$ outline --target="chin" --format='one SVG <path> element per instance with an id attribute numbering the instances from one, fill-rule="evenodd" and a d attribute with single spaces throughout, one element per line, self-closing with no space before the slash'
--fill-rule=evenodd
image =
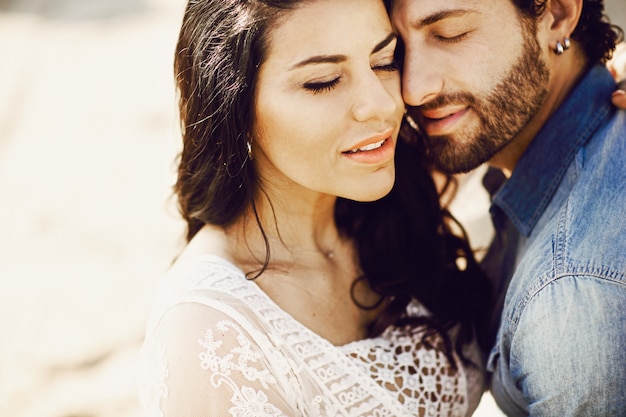
<path id="1" fill-rule="evenodd" d="M 395 179 L 395 172 L 391 172 L 390 175 L 382 175 L 370 181 L 364 181 L 352 189 L 359 192 L 352 192 L 344 196 L 344 198 L 361 202 L 370 202 L 378 200 L 390 193 L 394 185 Z"/>

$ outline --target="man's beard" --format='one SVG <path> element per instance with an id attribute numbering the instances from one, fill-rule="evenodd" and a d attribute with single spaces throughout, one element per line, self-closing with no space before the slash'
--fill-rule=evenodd
<path id="1" fill-rule="evenodd" d="M 549 71 L 541 56 L 541 50 L 534 34 L 536 30 L 531 22 L 522 22 L 524 34 L 524 45 L 523 52 L 501 82 L 485 97 L 477 97 L 467 92 L 443 93 L 431 102 L 419 107 L 409 108 L 408 112 L 412 119 L 420 124 L 420 110 L 434 109 L 450 104 L 465 103 L 478 117 L 481 124 L 475 129 L 453 135 L 445 135 L 429 137 L 425 135 L 426 148 L 431 160 L 438 169 L 451 174 L 471 171 L 489 160 L 511 142 L 539 110 L 547 93 L 547 86 L 549 78 Z"/>

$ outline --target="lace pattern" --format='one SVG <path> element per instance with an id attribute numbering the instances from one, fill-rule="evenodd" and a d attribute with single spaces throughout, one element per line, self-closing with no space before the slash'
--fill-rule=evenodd
<path id="1" fill-rule="evenodd" d="M 464 381 L 460 380 L 461 376 L 450 368 L 448 360 L 441 350 L 421 344 L 422 333 L 417 329 L 392 327 L 380 338 L 361 341 L 346 346 L 342 349 L 348 356 L 352 357 L 364 373 L 368 373 L 380 385 L 395 393 L 402 404 L 409 410 L 417 410 L 414 415 L 425 416 L 463 416 L 467 407 Z M 431 337 L 428 342 L 433 345 L 440 345 L 439 337 Z"/>
<path id="2" fill-rule="evenodd" d="M 223 342 L 214 338 L 214 333 L 210 328 L 206 333 L 203 339 L 199 339 L 198 343 L 206 350 L 199 354 L 200 367 L 209 372 L 212 385 L 217 388 L 222 384 L 227 384 L 232 392 L 231 402 L 233 406 L 229 410 L 230 415 L 236 417 L 279 417 L 284 415 L 280 410 L 270 403 L 268 398 L 264 391 L 255 389 L 250 386 L 238 386 L 232 377 L 233 373 L 240 373 L 247 382 L 258 382 L 264 390 L 268 390 L 272 386 L 276 384 L 276 380 L 269 371 L 257 366 L 263 355 L 244 334 L 239 326 L 230 321 L 223 320 L 216 324 L 216 330 L 223 333 L 233 331 L 240 345 L 220 355 L 219 349 L 223 346 Z"/>
<path id="3" fill-rule="evenodd" d="M 391 327 L 378 338 L 361 340 L 337 347 L 310 331 L 282 310 L 252 282 L 246 280 L 241 272 L 225 261 L 211 257 L 210 261 L 191 263 L 184 271 L 176 268 L 167 275 L 157 294 L 142 355 L 146 368 L 161 367 L 161 372 L 144 372 L 140 395 L 146 416 L 178 415 L 165 413 L 161 410 L 181 410 L 177 402 L 183 402 L 169 393 L 176 384 L 174 364 L 170 358 L 185 358 L 198 381 L 189 381 L 189 387 L 213 387 L 215 391 L 206 388 L 195 393 L 197 403 L 221 404 L 220 416 L 312 416 L 389 416 L 464 416 L 467 410 L 466 377 L 461 367 L 454 371 L 443 353 L 436 348 L 442 343 L 434 336 L 428 347 L 421 343 L 422 333 L 416 329 Z M 162 331 L 163 319 L 174 305 L 183 310 L 184 323 L 193 322 L 197 324 L 192 334 L 199 335 L 193 340 L 172 342 L 169 331 Z M 184 311 L 191 303 L 203 306 L 198 318 L 190 320 Z M 183 348 L 171 348 L 172 343 Z"/>

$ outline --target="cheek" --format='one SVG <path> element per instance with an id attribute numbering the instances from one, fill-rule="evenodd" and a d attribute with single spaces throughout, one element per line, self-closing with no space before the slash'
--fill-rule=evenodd
<path id="1" fill-rule="evenodd" d="M 304 106 L 298 106 L 295 102 L 288 105 L 268 106 L 262 110 L 257 112 L 257 122 L 255 132 L 255 136 L 259 142 L 259 146 L 263 147 L 269 153 L 275 154 L 299 152 L 298 150 L 308 146 L 311 141 L 310 137 L 320 131 L 320 127 L 319 122 L 313 123 L 317 120 L 312 117 L 310 113 L 300 111 Z"/>
<path id="2" fill-rule="evenodd" d="M 260 170 L 266 172 L 269 164 L 270 169 L 279 171 L 283 175 L 297 182 L 311 175 L 312 170 L 319 175 L 322 170 L 328 170 L 330 150 L 329 138 L 333 136 L 324 128 L 333 123 L 326 123 L 310 114 L 298 110 L 304 107 L 294 105 L 280 108 L 265 109 L 259 113 L 260 118 L 255 131 L 256 145 L 256 152 L 263 152 L 263 162 L 258 161 Z"/>
<path id="3" fill-rule="evenodd" d="M 390 79 L 384 82 L 385 88 L 388 93 L 396 102 L 398 111 L 400 115 L 398 120 L 400 120 L 404 112 L 405 105 L 402 97 L 401 82 L 401 74 L 398 72 L 395 77 L 390 77 Z"/>
<path id="4" fill-rule="evenodd" d="M 315 149 L 323 144 L 327 147 L 331 144 L 328 142 L 338 137 L 332 131 L 332 126 L 336 130 L 341 125 L 340 116 L 340 106 L 337 102 L 332 103 L 323 97 L 294 94 L 284 94 L 276 95 L 258 103 L 256 111 L 256 135 L 263 141 L 263 145 L 268 147 L 268 151 L 284 153 L 288 151 L 295 154 L 307 152 L 311 149 Z"/>
<path id="5" fill-rule="evenodd" d="M 294 130 L 297 126 L 292 122 L 298 117 L 293 112 L 293 108 L 283 100 L 278 99 L 266 100 L 257 101 L 257 107 L 255 115 L 255 122 L 254 137 L 258 147 L 262 148 L 268 156 L 282 149 L 284 151 L 288 150 L 290 143 L 289 138 L 295 134 Z"/>

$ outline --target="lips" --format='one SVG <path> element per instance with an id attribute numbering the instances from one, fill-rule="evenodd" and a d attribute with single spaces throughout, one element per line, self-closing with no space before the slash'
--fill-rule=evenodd
<path id="1" fill-rule="evenodd" d="M 420 113 L 423 118 L 438 121 L 454 115 L 467 109 L 467 106 L 463 105 L 458 105 L 456 106 L 448 106 L 440 108 L 425 110 L 421 110 Z"/>
<path id="2" fill-rule="evenodd" d="M 386 139 L 381 140 L 381 141 L 369 144 L 359 148 L 350 150 L 343 153 L 351 153 L 364 152 L 371 151 L 378 148 L 382 147 L 387 139 Z"/>
<path id="3" fill-rule="evenodd" d="M 449 134 L 459 128 L 459 125 L 464 116 L 468 113 L 469 109 L 467 106 L 447 106 L 449 107 L 434 109 L 420 111 L 420 117 L 425 133 L 430 136 L 433 136 Z"/>
<path id="4" fill-rule="evenodd" d="M 380 148 L 384 146 L 386 141 L 390 140 L 394 130 L 392 127 L 379 134 L 376 134 L 365 139 L 355 144 L 348 149 L 342 152 L 345 154 L 349 154 L 363 152 L 369 152 Z"/>
<path id="5" fill-rule="evenodd" d="M 359 142 L 354 145 L 347 150 L 342 152 L 342 155 L 352 161 L 360 164 L 375 165 L 384 164 L 393 159 L 395 151 L 395 143 L 392 137 L 394 129 L 392 128 L 380 134 L 377 134 Z"/>

